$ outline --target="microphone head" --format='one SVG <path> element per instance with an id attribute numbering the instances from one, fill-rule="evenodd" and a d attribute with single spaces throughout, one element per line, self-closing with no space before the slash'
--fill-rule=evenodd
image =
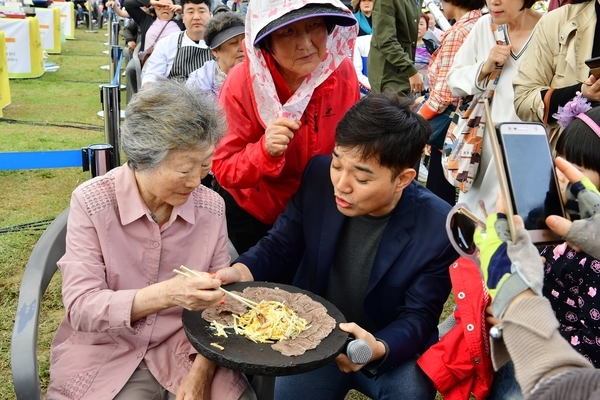
<path id="1" fill-rule="evenodd" d="M 346 347 L 346 354 L 349 359 L 352 363 L 361 365 L 369 362 L 372 356 L 372 350 L 369 344 L 365 340 L 361 339 L 356 339 L 349 342 Z"/>

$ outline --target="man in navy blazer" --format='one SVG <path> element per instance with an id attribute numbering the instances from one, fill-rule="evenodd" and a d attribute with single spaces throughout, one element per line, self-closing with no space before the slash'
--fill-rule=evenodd
<path id="1" fill-rule="evenodd" d="M 349 389 L 357 389 L 374 399 L 433 399 L 436 392 L 429 380 L 416 364 L 417 357 L 437 339 L 437 323 L 451 288 L 448 267 L 458 257 L 446 235 L 445 222 L 450 206 L 416 182 L 414 170 L 431 131 L 426 121 L 411 111 L 408 103 L 394 95 L 373 94 L 364 98 L 351 108 L 339 123 L 336 134 L 336 144 L 332 156 L 316 156 L 307 165 L 300 187 L 267 235 L 252 248 L 237 259 L 232 267 L 218 271 L 216 276 L 224 283 L 243 280 L 251 280 L 289 283 L 322 296 L 337 306 L 351 323 L 341 324 L 339 328 L 370 344 L 373 356 L 367 365 L 352 364 L 346 355 L 340 354 L 332 364 L 308 373 L 276 378 L 275 399 L 343 399 Z"/>

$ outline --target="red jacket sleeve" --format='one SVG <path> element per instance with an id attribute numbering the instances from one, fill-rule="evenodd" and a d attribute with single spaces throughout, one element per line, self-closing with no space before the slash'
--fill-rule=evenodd
<path id="1" fill-rule="evenodd" d="M 213 161 L 213 172 L 222 186 L 226 188 L 250 188 L 255 186 L 263 176 L 278 177 L 285 164 L 285 156 L 279 157 L 273 157 L 267 153 L 264 143 L 264 136 L 265 128 L 258 119 L 255 113 L 250 93 L 251 87 L 247 79 L 248 68 L 245 62 L 232 69 L 220 93 L 219 101 L 226 113 L 228 125 L 228 131 L 217 147 Z"/>

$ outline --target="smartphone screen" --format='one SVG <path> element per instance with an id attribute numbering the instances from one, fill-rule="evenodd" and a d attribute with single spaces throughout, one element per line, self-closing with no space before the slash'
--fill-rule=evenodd
<path id="1" fill-rule="evenodd" d="M 511 199 L 515 214 L 519 214 L 523 218 L 526 228 L 530 233 L 533 242 L 539 244 L 557 242 L 560 238 L 550 231 L 545 222 L 546 216 L 553 215 L 564 216 L 564 209 L 558 187 L 553 161 L 545 127 L 541 124 L 535 123 L 503 123 L 498 126 L 498 130 Z"/>

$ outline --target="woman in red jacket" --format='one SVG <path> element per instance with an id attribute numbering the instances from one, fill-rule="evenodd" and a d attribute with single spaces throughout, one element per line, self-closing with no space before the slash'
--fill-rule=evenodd
<path id="1" fill-rule="evenodd" d="M 250 2 L 246 22 L 245 61 L 231 69 L 221 91 L 219 100 L 226 111 L 229 129 L 216 151 L 213 162 L 213 171 L 219 185 L 217 189 L 225 199 L 229 237 L 239 253 L 245 252 L 265 235 L 299 186 L 304 168 L 312 156 L 319 154 L 330 154 L 334 146 L 335 127 L 342 116 L 359 98 L 359 84 L 350 57 L 357 33 L 356 21 L 349 10 L 338 0 L 289 0 L 258 0 Z"/>

